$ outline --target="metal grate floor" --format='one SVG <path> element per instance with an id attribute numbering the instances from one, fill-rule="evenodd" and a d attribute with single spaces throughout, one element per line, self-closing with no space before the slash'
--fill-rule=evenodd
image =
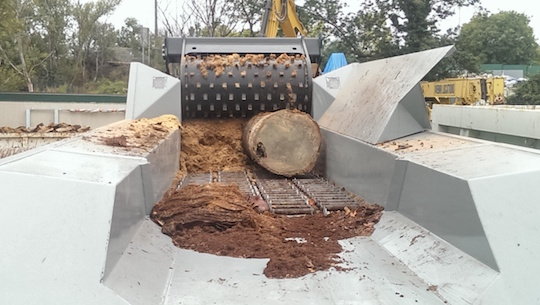
<path id="1" fill-rule="evenodd" d="M 245 172 L 213 172 L 198 174 L 189 174 L 179 184 L 178 189 L 185 185 L 192 184 L 202 184 L 220 182 L 237 184 L 242 192 L 247 196 L 257 196 L 263 199 L 268 205 L 269 209 L 272 213 L 292 215 L 299 214 L 312 214 L 319 210 L 324 212 L 334 210 L 340 210 L 346 207 L 353 208 L 362 204 L 347 193 L 341 188 L 322 178 L 311 176 L 290 179 L 272 174 L 267 172 L 256 172 L 250 177 L 249 173 Z"/>

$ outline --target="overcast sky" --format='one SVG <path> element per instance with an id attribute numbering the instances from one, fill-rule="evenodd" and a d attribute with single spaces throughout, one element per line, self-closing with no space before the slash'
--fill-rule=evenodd
<path id="1" fill-rule="evenodd" d="M 530 18 L 530 25 L 533 29 L 536 40 L 540 42 L 540 0 L 481 0 L 483 6 L 492 13 L 497 13 L 501 11 L 515 11 L 519 13 L 523 13 Z M 474 8 L 461 8 L 460 10 L 456 10 L 455 15 L 441 23 L 441 28 L 445 29 L 454 27 L 468 22 L 475 13 Z"/>
<path id="2" fill-rule="evenodd" d="M 108 17 L 109 22 L 113 23 L 118 29 L 124 24 L 124 20 L 129 17 L 134 17 L 144 26 L 150 28 L 153 32 L 154 26 L 154 0 L 123 0 L 112 16 Z M 521 13 L 525 13 L 531 20 L 530 24 L 534 31 L 537 41 L 540 41 L 540 0 L 482 0 L 482 5 L 493 13 L 513 10 Z M 441 23 L 441 29 L 444 30 L 468 22 L 475 12 L 473 8 L 463 8 L 460 10 L 456 10 L 456 15 Z M 159 0 L 158 3 L 179 3 L 186 0 Z M 352 6 L 360 1 L 350 0 L 345 2 Z M 296 2 L 299 5 L 304 2 L 300 0 Z M 83 0 L 83 2 L 91 1 L 93 0 Z"/>

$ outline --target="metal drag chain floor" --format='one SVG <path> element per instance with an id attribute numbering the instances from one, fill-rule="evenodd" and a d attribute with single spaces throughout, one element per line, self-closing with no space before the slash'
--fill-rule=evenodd
<path id="1" fill-rule="evenodd" d="M 300 178 L 289 179 L 266 172 L 257 172 L 253 175 L 256 180 L 251 179 L 246 172 L 208 172 L 210 173 L 192 174 L 187 175 L 179 184 L 178 189 L 185 185 L 192 184 L 204 184 L 216 182 L 231 183 L 236 183 L 244 195 L 249 196 L 258 196 L 265 200 L 269 206 L 271 212 L 278 214 L 285 214 L 289 215 L 302 214 L 312 214 L 318 209 L 325 211 L 337 210 L 341 210 L 347 207 L 353 208 L 361 204 L 351 197 L 343 190 L 324 179 L 311 176 Z"/>
<path id="2" fill-rule="evenodd" d="M 360 205 L 360 203 L 352 198 L 344 191 L 328 181 L 321 178 L 299 178 L 301 179 L 294 178 L 293 183 L 301 189 L 308 196 L 313 199 L 319 208 L 323 210 L 341 210 L 348 206 L 349 208 Z"/>
<path id="3" fill-rule="evenodd" d="M 207 173 L 203 173 L 191 174 L 185 176 L 179 184 L 177 188 L 178 189 L 179 189 L 185 185 L 194 184 L 203 184 L 212 183 L 213 181 L 213 176 L 211 172 Z"/>
<path id="4" fill-rule="evenodd" d="M 276 214 L 313 214 L 315 211 L 313 207 L 309 204 L 309 198 L 302 193 L 290 180 L 273 174 L 259 172 L 255 174 L 257 185 L 258 186 L 262 197 L 267 203 L 271 211 Z"/>
<path id="5" fill-rule="evenodd" d="M 255 195 L 253 196 L 259 195 L 258 188 L 253 185 L 248 177 L 246 172 L 218 172 L 218 182 L 229 183 L 236 183 L 242 192 L 246 195 Z"/>

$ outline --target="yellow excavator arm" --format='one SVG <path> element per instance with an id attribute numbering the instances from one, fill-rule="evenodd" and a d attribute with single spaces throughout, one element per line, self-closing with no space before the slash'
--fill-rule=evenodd
<path id="1" fill-rule="evenodd" d="M 300 20 L 297 13 L 295 4 L 293 0 L 267 0 L 265 11 L 262 22 L 261 33 L 266 37 L 277 37 L 278 26 L 280 26 L 285 36 L 288 37 L 307 36 L 307 32 Z"/>

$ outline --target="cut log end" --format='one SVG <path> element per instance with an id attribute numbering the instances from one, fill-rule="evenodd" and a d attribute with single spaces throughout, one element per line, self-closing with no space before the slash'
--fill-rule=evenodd
<path id="1" fill-rule="evenodd" d="M 320 130 L 318 124 L 307 114 L 299 111 L 286 109 L 275 112 L 259 114 L 251 119 L 244 128 L 242 141 L 245 151 L 253 160 L 266 169 L 273 173 L 289 177 L 304 174 L 310 172 L 313 168 L 318 158 L 322 140 Z"/>

